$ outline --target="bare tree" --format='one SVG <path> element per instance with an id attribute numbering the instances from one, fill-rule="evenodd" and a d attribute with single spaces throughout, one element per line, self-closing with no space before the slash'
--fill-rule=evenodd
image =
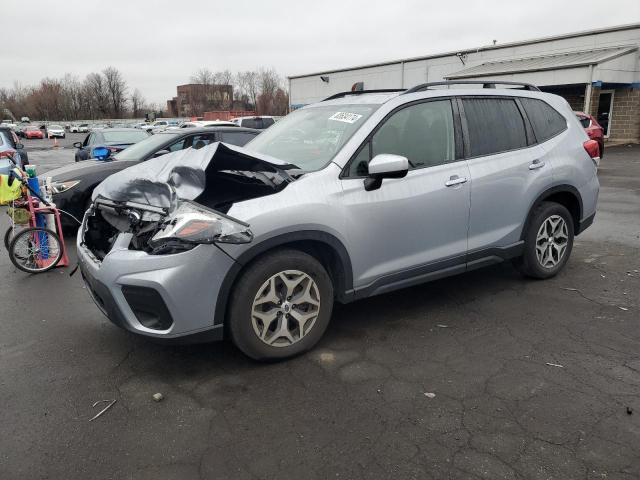
<path id="1" fill-rule="evenodd" d="M 136 88 L 131 96 L 132 115 L 135 119 L 142 116 L 142 112 L 145 108 L 145 100 L 140 91 Z"/>
<path id="2" fill-rule="evenodd" d="M 260 88 L 259 77 L 258 73 L 254 71 L 247 71 L 242 74 L 244 79 L 243 83 L 246 90 L 246 95 L 247 95 L 252 106 L 255 108 L 257 103 L 258 96 L 260 92 Z"/>
<path id="3" fill-rule="evenodd" d="M 190 81 L 195 84 L 210 85 L 214 84 L 215 80 L 215 74 L 206 68 L 201 68 L 190 77 Z"/>
<path id="4" fill-rule="evenodd" d="M 256 105 L 257 114 L 273 114 L 276 109 L 276 95 L 278 90 L 282 90 L 281 86 L 283 81 L 274 69 L 263 69 L 258 72 L 260 93 Z M 284 90 L 280 95 L 280 99 L 284 93 Z"/>
<path id="5" fill-rule="evenodd" d="M 111 112 L 115 118 L 121 118 L 126 107 L 126 97 L 127 87 L 126 82 L 119 71 L 113 67 L 108 67 L 103 70 L 103 72 L 106 88 L 111 106 Z"/>
<path id="6" fill-rule="evenodd" d="M 109 111 L 109 92 L 107 88 L 106 83 L 103 77 L 100 73 L 89 73 L 84 81 L 83 90 L 83 96 L 85 97 L 87 112 L 91 118 L 104 118 Z"/>

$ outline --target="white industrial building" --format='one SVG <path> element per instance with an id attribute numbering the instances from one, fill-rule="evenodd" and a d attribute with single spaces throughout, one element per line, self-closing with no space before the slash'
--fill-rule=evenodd
<path id="1" fill-rule="evenodd" d="M 463 50 L 342 69 L 288 77 L 292 110 L 316 102 L 338 92 L 363 89 L 409 88 L 422 83 L 446 80 L 504 80 L 533 83 L 545 91 L 558 94 L 566 98 L 574 110 L 584 111 L 594 115 L 602 125 L 610 140 L 640 142 L 640 24 L 631 24 L 505 44 L 498 44 Z"/>

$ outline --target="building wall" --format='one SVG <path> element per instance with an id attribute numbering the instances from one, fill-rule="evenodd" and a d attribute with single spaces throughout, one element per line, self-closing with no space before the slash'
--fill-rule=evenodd
<path id="1" fill-rule="evenodd" d="M 619 142 L 636 142 L 640 140 L 640 88 L 616 88 L 614 93 L 613 104 L 613 108 L 609 140 Z"/>
<path id="2" fill-rule="evenodd" d="M 540 55 L 545 55 L 624 45 L 640 45 L 640 25 L 624 30 L 592 33 L 570 38 L 553 38 L 525 43 L 481 47 L 462 51 L 464 64 L 454 52 L 426 58 L 391 62 L 387 64 L 324 72 L 290 78 L 291 104 L 297 106 L 316 102 L 341 91 L 349 91 L 355 82 L 364 82 L 365 89 L 391 88 L 408 88 L 424 82 L 441 81 L 445 76 L 468 67 L 476 66 L 488 61 L 505 60 Z M 579 72 L 556 70 L 549 72 L 536 72 L 527 76 L 530 82 L 540 85 L 559 85 L 569 83 L 567 79 L 579 74 L 583 76 L 580 81 L 584 83 L 589 82 L 588 67 L 582 67 Z M 615 61 L 600 71 L 596 70 L 594 79 L 611 82 L 616 68 Z M 623 72 L 626 81 L 640 82 L 640 65 L 636 60 L 636 67 L 630 72 Z M 321 81 L 320 75 L 329 77 L 329 83 Z M 513 79 L 506 76 L 502 80 Z M 521 75 L 517 80 L 524 81 Z M 599 74 L 604 78 L 597 78 Z"/>

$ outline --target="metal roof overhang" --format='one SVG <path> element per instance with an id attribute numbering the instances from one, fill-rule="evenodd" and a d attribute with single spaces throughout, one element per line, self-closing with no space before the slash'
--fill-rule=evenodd
<path id="1" fill-rule="evenodd" d="M 627 45 L 603 49 L 569 52 L 565 53 L 499 61 L 493 61 L 470 67 L 444 76 L 444 78 L 451 80 L 460 79 L 485 78 L 498 75 L 509 75 L 553 70 L 570 69 L 597 65 L 637 51 L 639 47 Z"/>

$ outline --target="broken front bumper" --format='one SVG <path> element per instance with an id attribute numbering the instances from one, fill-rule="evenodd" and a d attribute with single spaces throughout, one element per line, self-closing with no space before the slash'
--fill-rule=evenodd
<path id="1" fill-rule="evenodd" d="M 235 262 L 214 245 L 200 245 L 188 251 L 167 255 L 150 255 L 142 251 L 130 250 L 131 234 L 120 234 L 109 252 L 102 261 L 98 260 L 82 241 L 82 230 L 77 239 L 77 247 L 79 266 L 87 288 L 97 306 L 113 323 L 134 333 L 161 339 L 174 339 L 188 337 L 195 341 L 221 339 L 223 330 L 222 319 L 214 319 L 219 290 L 226 274 Z"/>

